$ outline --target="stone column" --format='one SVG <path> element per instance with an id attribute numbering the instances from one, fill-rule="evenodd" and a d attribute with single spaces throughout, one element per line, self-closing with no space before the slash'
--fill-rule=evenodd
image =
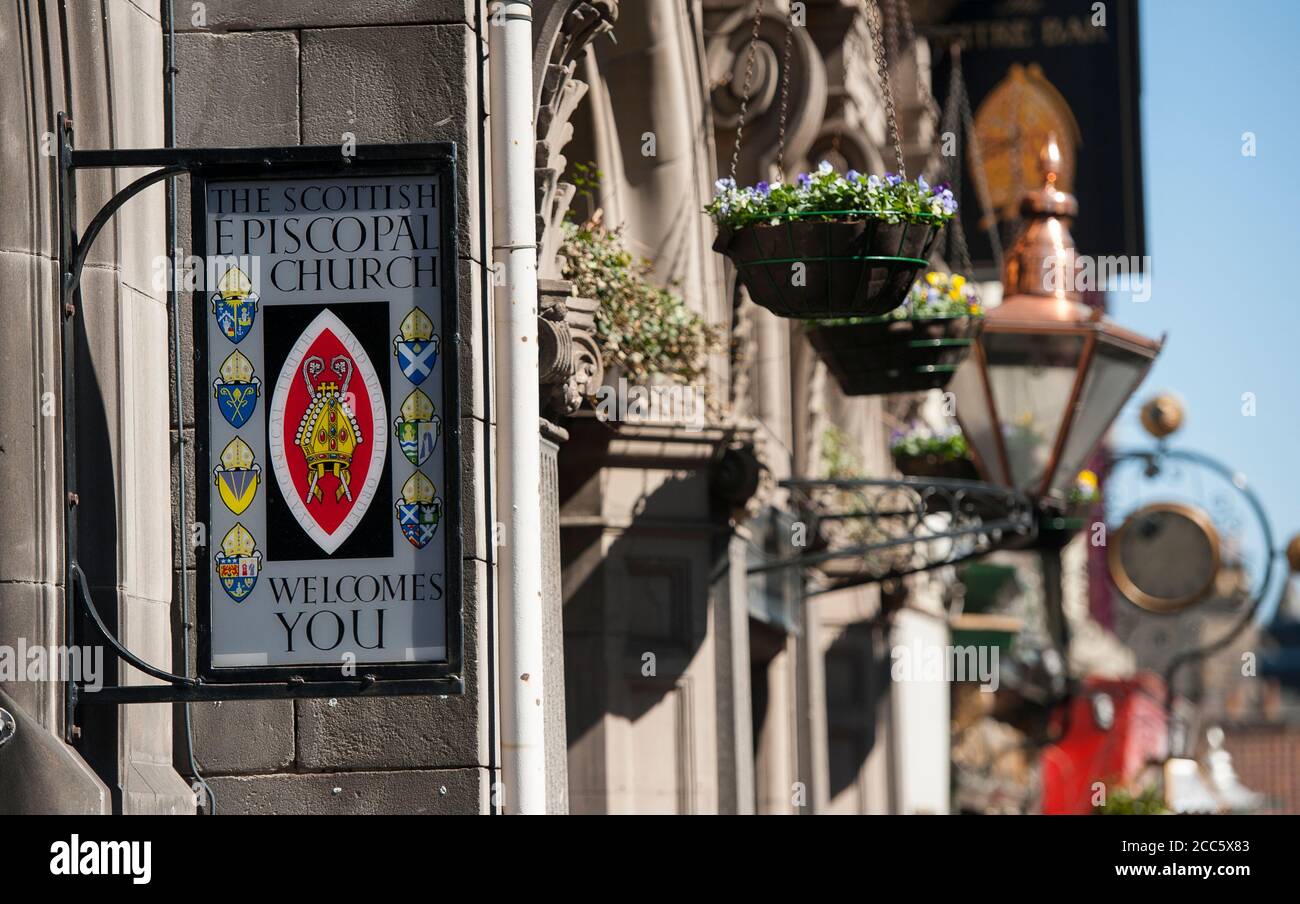
<path id="1" fill-rule="evenodd" d="M 144 147 L 161 145 L 161 30 L 156 16 L 128 0 L 88 0 L 55 17 L 41 3 L 23 2 L 0 18 L 10 85 L 22 86 L 23 102 L 6 106 L 6 160 L 0 183 L 6 217 L 0 255 L 6 289 L 18 292 L 2 361 L 6 387 L 3 422 L 7 486 L 20 496 L 6 508 L 4 554 L 0 556 L 0 642 L 50 646 L 64 643 L 62 420 L 59 341 L 54 128 L 58 110 L 71 114 L 77 147 Z M 171 667 L 171 581 L 165 564 L 171 544 L 167 487 L 155 477 L 166 468 L 168 394 L 166 297 L 154 277 L 165 250 L 161 185 L 133 199 L 101 233 L 84 270 L 74 324 L 76 334 L 78 559 L 88 579 L 88 588 L 109 627 L 135 654 L 166 669 Z M 0 793 L 0 809 L 192 813 L 193 793 L 172 767 L 172 711 L 166 704 L 120 707 L 85 704 L 77 710 L 74 732 L 83 761 L 63 743 L 63 683 L 13 686 L 23 739 L 0 755 L 31 759 L 0 771 L 29 779 Z M 83 230 L 107 199 L 139 174 L 86 171 L 78 176 L 77 227 Z M 153 681 L 105 654 L 106 681 L 133 684 Z M 78 619 L 77 644 L 101 644 L 88 622 Z"/>

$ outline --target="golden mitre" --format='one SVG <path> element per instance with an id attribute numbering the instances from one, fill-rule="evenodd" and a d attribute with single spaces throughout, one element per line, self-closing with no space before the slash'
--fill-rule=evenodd
<path id="1" fill-rule="evenodd" d="M 420 308 L 416 307 L 405 317 L 400 326 L 401 337 L 406 340 L 429 340 L 433 335 L 433 324 L 430 319 Z"/>
<path id="2" fill-rule="evenodd" d="M 220 370 L 222 380 L 228 383 L 237 382 L 251 382 L 253 375 L 253 366 L 250 360 L 237 350 L 230 354 L 222 364 Z"/>
<path id="3" fill-rule="evenodd" d="M 422 472 L 416 471 L 404 484 L 402 488 L 402 500 L 408 504 L 412 503 L 429 504 L 433 502 L 436 492 L 434 485 Z"/>
<path id="4" fill-rule="evenodd" d="M 252 468 L 254 461 L 254 454 L 251 448 L 239 437 L 235 437 L 225 448 L 221 454 L 221 460 L 223 467 L 229 470 L 246 470 Z"/>
<path id="5" fill-rule="evenodd" d="M 401 413 L 407 421 L 427 421 L 432 418 L 435 410 L 434 404 L 425 393 L 417 389 L 407 396 L 400 408 Z"/>
<path id="6" fill-rule="evenodd" d="M 249 557 L 255 552 L 255 542 L 252 536 L 241 524 L 237 523 L 225 536 L 222 542 L 222 551 L 228 556 Z"/>
<path id="7" fill-rule="evenodd" d="M 218 293 L 224 300 L 237 300 L 247 297 L 252 294 L 252 286 L 251 282 L 241 268 L 236 266 L 228 269 L 224 274 L 218 284 Z"/>

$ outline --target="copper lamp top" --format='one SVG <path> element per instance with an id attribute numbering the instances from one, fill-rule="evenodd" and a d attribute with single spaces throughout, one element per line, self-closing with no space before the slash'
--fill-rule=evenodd
<path id="1" fill-rule="evenodd" d="M 1080 302 L 1081 297 L 1075 288 L 1076 248 L 1069 230 L 1069 222 L 1078 213 L 1078 202 L 1072 195 L 1057 188 L 1061 156 L 1056 136 L 1051 134 L 1040 155 L 1040 170 L 1044 183 L 1042 189 L 1025 194 L 1020 211 L 1028 223 L 1006 256 L 1003 276 L 1006 298 L 1003 305 L 989 313 L 991 319 L 1022 319 L 1029 317 L 1036 320 L 1075 321 L 1089 319 L 1092 310 Z M 1019 303 L 1022 297 L 1052 299 L 1055 304 L 1029 306 Z"/>
<path id="2" fill-rule="evenodd" d="M 1039 157 L 1043 188 L 1025 195 L 1020 209 L 1028 222 L 1007 255 L 1003 273 L 1004 301 L 987 312 L 986 329 L 1030 329 L 1054 326 L 1095 330 L 1110 339 L 1142 353 L 1155 356 L 1164 340 L 1153 340 L 1117 326 L 1103 317 L 1103 312 L 1084 303 L 1076 287 L 1078 270 L 1076 247 L 1068 224 L 1078 212 L 1078 202 L 1074 196 L 1057 188 L 1062 156 L 1055 134 L 1050 134 Z"/>

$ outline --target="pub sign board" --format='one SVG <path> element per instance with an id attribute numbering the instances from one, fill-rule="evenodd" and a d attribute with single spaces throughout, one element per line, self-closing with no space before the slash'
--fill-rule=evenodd
<path id="1" fill-rule="evenodd" d="M 1137 0 L 1116 0 L 1103 4 L 1077 0 L 965 0 L 947 6 L 943 20 L 918 26 L 935 52 L 934 86 L 947 109 L 954 42 L 962 45 L 961 66 L 979 141 L 991 207 L 1005 247 L 1015 238 L 1019 206 L 1025 192 L 1042 188 L 1038 158 L 1049 134 L 1055 134 L 1063 159 L 1057 185 L 1080 199 L 1080 210 L 1070 229 L 1080 254 L 1141 260 L 1146 255 L 1141 133 L 1141 89 Z M 1000 279 L 975 183 L 975 172 L 964 135 L 960 205 L 969 249 L 977 274 Z"/>
<path id="2" fill-rule="evenodd" d="M 359 147 L 356 158 L 341 158 L 339 148 L 296 149 L 281 163 L 249 160 L 202 168 L 192 176 L 194 243 L 207 275 L 195 299 L 196 433 L 199 517 L 205 521 L 207 544 L 198 562 L 200 674 L 213 682 L 379 678 L 459 678 L 462 649 L 456 230 L 453 145 Z"/>

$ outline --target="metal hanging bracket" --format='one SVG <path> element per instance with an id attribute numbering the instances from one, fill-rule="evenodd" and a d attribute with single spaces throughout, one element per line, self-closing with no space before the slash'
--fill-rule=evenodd
<path id="1" fill-rule="evenodd" d="M 1041 515 L 1027 497 L 1002 486 L 967 480 L 907 477 L 899 479 L 788 479 L 779 484 L 790 491 L 805 530 L 801 553 L 777 558 L 750 567 L 750 575 L 790 568 L 816 567 L 827 573 L 829 583 L 809 596 L 871 583 L 876 583 L 959 563 L 1001 549 L 1027 548 L 1036 541 Z"/>

